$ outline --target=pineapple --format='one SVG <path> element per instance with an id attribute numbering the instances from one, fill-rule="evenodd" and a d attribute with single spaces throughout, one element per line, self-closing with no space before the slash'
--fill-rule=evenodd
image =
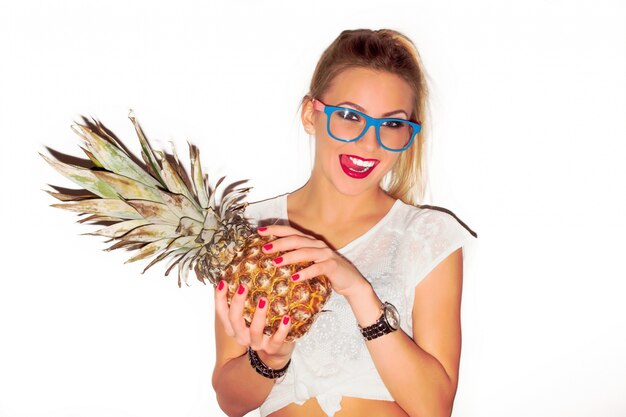
<path id="1" fill-rule="evenodd" d="M 297 284 L 290 279 L 291 275 L 311 264 L 303 263 L 277 267 L 271 261 L 280 254 L 265 255 L 260 248 L 273 237 L 263 237 L 255 233 L 243 215 L 247 204 L 243 201 L 250 188 L 227 187 L 217 205 L 215 192 L 225 178 L 220 179 L 212 190 L 208 183 L 208 178 L 201 171 L 198 148 L 190 144 L 191 176 L 187 173 L 174 152 L 170 155 L 152 148 L 131 110 L 129 115 L 139 139 L 143 164 L 99 121 L 83 118 L 84 124 L 77 124 L 71 127 L 84 141 L 83 150 L 95 167 L 86 168 L 65 163 L 41 154 L 44 159 L 60 173 L 83 188 L 68 191 L 57 188 L 58 192 L 46 191 L 62 202 L 51 206 L 90 215 L 78 221 L 106 226 L 89 234 L 110 238 L 115 243 L 105 250 L 124 248 L 135 253 L 126 263 L 152 258 L 142 273 L 155 264 L 166 259 L 172 260 L 164 275 L 178 265 L 178 286 L 188 283 L 188 273 L 192 268 L 199 282 L 215 285 L 222 279 L 228 284 L 228 303 L 241 282 L 249 288 L 244 310 L 244 319 L 249 326 L 260 297 L 266 297 L 269 303 L 265 331 L 269 336 L 275 332 L 283 316 L 289 314 L 292 320 L 292 327 L 287 337 L 289 342 L 305 335 L 332 291 L 329 282 L 323 275 Z"/>

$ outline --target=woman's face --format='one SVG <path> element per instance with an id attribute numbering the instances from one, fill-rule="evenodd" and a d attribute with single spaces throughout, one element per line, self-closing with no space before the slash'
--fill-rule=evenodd
<path id="1" fill-rule="evenodd" d="M 357 195 L 377 188 L 385 174 L 389 172 L 399 157 L 401 152 L 391 152 L 381 147 L 377 141 L 375 128 L 371 125 L 365 134 L 357 141 L 348 143 L 335 140 L 327 132 L 327 115 L 323 112 L 314 110 L 311 102 L 307 102 L 301 115 L 306 132 L 316 136 L 316 152 L 313 176 L 320 175 L 344 195 Z M 335 77 L 322 97 L 314 97 L 329 105 L 355 109 L 375 118 L 390 117 L 409 119 L 413 109 L 413 95 L 409 84 L 397 75 L 363 68 L 351 68 L 345 70 Z"/>

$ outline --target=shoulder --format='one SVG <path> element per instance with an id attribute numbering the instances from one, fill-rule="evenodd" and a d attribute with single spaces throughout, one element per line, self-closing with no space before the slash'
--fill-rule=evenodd
<path id="1" fill-rule="evenodd" d="M 399 202 L 398 214 L 395 217 L 395 226 L 400 227 L 406 232 L 405 235 L 421 241 L 427 241 L 432 239 L 451 238 L 463 239 L 464 238 L 476 238 L 477 234 L 454 213 L 447 208 L 430 205 L 410 205 L 405 203 Z"/>
<path id="2" fill-rule="evenodd" d="M 403 204 L 397 216 L 395 227 L 401 237 L 399 248 L 403 258 L 409 260 L 417 270 L 414 270 L 416 280 L 411 287 L 422 278 L 440 262 L 457 249 L 465 247 L 477 238 L 477 234 L 462 221 L 451 211 L 442 207 L 427 205 L 411 205 Z"/>
<path id="3" fill-rule="evenodd" d="M 456 250 L 465 247 L 477 238 L 477 234 L 471 229 L 453 212 L 446 208 L 429 205 L 408 205 L 403 203 L 395 220 L 395 225 L 400 241 L 398 245 L 399 259 L 405 260 L 403 267 L 406 271 L 406 294 L 412 305 L 416 285 L 422 281 L 434 268 Z"/>

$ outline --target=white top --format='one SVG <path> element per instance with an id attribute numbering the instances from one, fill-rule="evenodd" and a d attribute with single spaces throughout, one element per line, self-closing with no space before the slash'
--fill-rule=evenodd
<path id="1" fill-rule="evenodd" d="M 394 305 L 400 314 L 401 329 L 412 337 L 412 310 L 415 286 L 439 263 L 458 248 L 468 243 L 474 236 L 451 215 L 439 210 L 415 207 L 396 200 L 389 212 L 371 229 L 337 251 L 350 261 L 371 284 L 379 298 Z M 260 408 L 260 416 L 264 417 L 291 403 L 301 404 L 314 396 L 327 416 L 332 416 L 341 408 L 340 403 L 342 396 L 394 401 L 392 397 L 380 378 L 360 332 L 355 318 L 346 299 L 336 293 L 332 293 L 325 306 L 307 334 L 296 341 L 290 366 L 282 381 L 275 384 L 267 398 Z M 246 215 L 254 225 L 288 224 L 287 194 L 251 204 L 246 208 Z"/>

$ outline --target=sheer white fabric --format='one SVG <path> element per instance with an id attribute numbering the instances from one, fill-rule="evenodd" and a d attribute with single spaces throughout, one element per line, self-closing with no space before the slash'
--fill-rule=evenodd
<path id="1" fill-rule="evenodd" d="M 412 206 L 397 200 L 386 216 L 367 232 L 337 251 L 351 261 L 370 283 L 381 300 L 391 302 L 400 312 L 402 330 L 412 337 L 412 309 L 415 287 L 433 268 L 450 254 L 474 238 L 452 215 L 442 211 Z M 356 320 L 345 298 L 333 293 L 327 303 L 307 334 L 297 341 L 290 366 L 283 380 L 275 385 L 259 411 L 263 417 L 291 403 L 302 404 L 311 397 L 315 397 L 326 414 L 331 417 L 341 408 L 340 403 L 343 396 L 394 401 L 382 381 L 368 352 L 363 338 L 358 329 Z M 272 224 L 289 224 L 287 210 L 287 194 L 248 205 L 246 216 L 257 226 Z"/>

